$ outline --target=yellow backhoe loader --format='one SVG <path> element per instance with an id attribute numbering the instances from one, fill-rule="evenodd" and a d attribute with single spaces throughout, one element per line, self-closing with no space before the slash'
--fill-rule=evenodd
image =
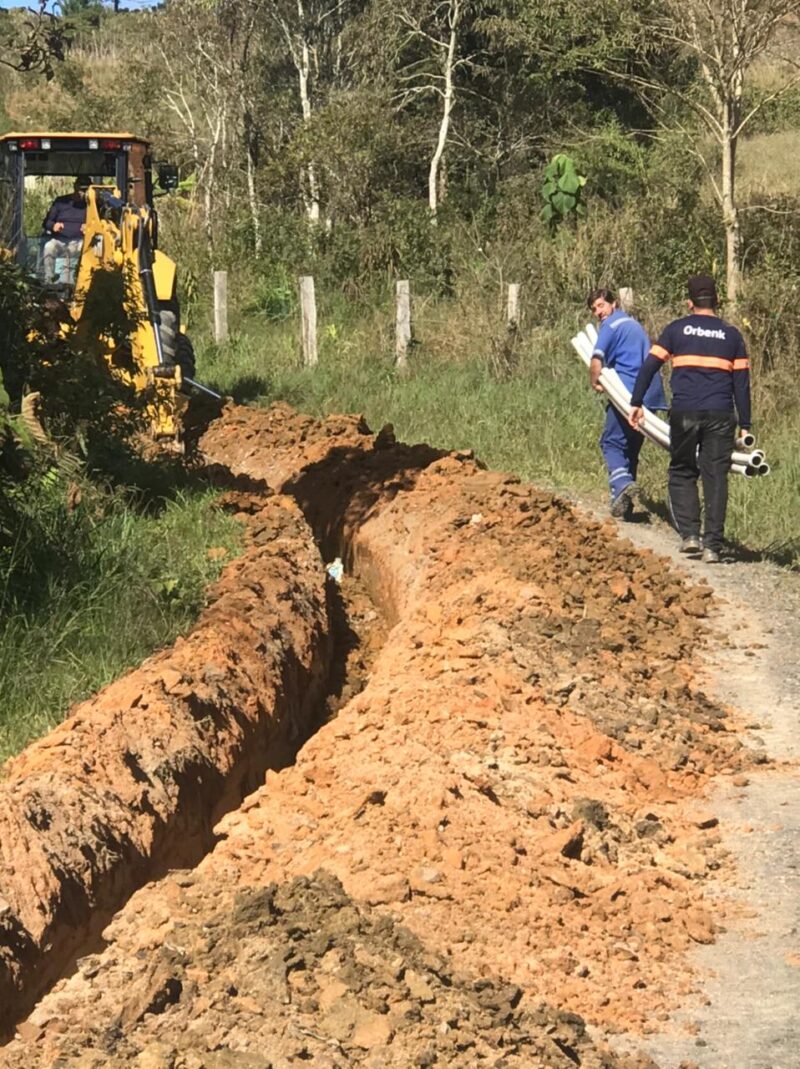
<path id="1" fill-rule="evenodd" d="M 154 178 L 164 193 L 178 186 L 177 168 L 153 162 L 148 142 L 128 133 L 8 133 L 0 137 L 0 245 L 40 280 L 44 299 L 62 302 L 68 314 L 63 317 L 82 349 L 106 358 L 110 369 L 145 399 L 154 437 L 181 446 L 181 421 L 190 387 L 217 396 L 194 381 L 194 356 L 191 344 L 181 327 L 174 262 L 158 249 L 158 217 L 154 204 Z M 43 220 L 53 218 L 53 204 L 66 205 L 67 226 L 72 228 L 72 241 L 63 222 L 43 231 Z M 81 211 L 70 214 L 71 196 Z"/>

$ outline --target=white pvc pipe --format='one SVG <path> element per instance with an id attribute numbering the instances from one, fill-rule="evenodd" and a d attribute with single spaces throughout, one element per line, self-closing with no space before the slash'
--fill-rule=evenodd
<path id="1" fill-rule="evenodd" d="M 743 475 L 747 478 L 753 478 L 759 476 L 761 472 L 759 467 L 752 465 L 748 465 L 732 463 L 729 470 L 733 473 Z"/>
<path id="2" fill-rule="evenodd" d="M 615 369 L 604 367 L 601 371 L 599 380 L 609 398 L 618 410 L 627 417 L 631 412 L 630 394 Z M 665 448 L 669 449 L 669 427 L 649 410 L 644 408 L 643 432 L 653 441 Z M 588 335 L 590 327 L 572 339 L 573 345 L 585 363 L 589 366 L 594 346 Z"/>
<path id="3" fill-rule="evenodd" d="M 669 438 L 670 434 L 668 425 L 647 408 L 643 408 L 644 418 L 643 424 L 645 431 L 656 439 L 667 448 L 669 447 Z M 632 409 L 630 402 L 630 392 L 620 378 L 615 369 L 605 367 L 600 377 L 601 382 L 613 384 L 613 389 L 616 395 L 623 403 L 626 416 Z"/>
<path id="4" fill-rule="evenodd" d="M 760 450 L 755 450 L 751 452 L 734 451 L 732 455 L 732 460 L 737 463 L 757 466 L 764 461 L 764 453 Z"/>
<path id="5" fill-rule="evenodd" d="M 755 445 L 755 435 L 750 432 L 745 432 L 738 436 L 735 441 L 736 448 L 742 450 L 752 449 Z"/>
<path id="6" fill-rule="evenodd" d="M 593 350 L 593 344 L 587 336 L 585 332 L 578 332 L 571 340 L 573 346 L 587 367 L 589 367 Z"/>
<path id="7" fill-rule="evenodd" d="M 770 474 L 771 469 L 769 464 L 763 461 L 758 467 L 758 472 L 756 473 L 760 476 L 765 476 Z"/>
<path id="8" fill-rule="evenodd" d="M 629 393 L 614 369 L 604 367 L 600 372 L 599 381 L 612 404 L 627 418 L 631 410 Z M 669 449 L 668 427 L 647 410 L 645 410 L 645 419 L 641 428 L 644 435 L 663 448 Z M 586 365 L 590 366 L 593 344 L 585 333 L 580 333 L 572 339 L 573 346 Z"/>

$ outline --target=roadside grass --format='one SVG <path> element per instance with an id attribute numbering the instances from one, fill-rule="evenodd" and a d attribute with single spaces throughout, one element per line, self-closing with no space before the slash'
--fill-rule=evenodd
<path id="1" fill-rule="evenodd" d="M 418 302 L 415 317 L 416 343 L 410 353 L 411 372 L 400 376 L 392 365 L 393 328 L 390 299 L 377 311 L 353 313 L 341 302 L 321 307 L 319 318 L 319 365 L 311 370 L 299 365 L 299 329 L 294 321 L 271 322 L 248 316 L 241 317 L 228 345 L 199 345 L 199 377 L 242 401 L 264 405 L 280 399 L 316 417 L 337 412 L 362 412 L 374 431 L 391 422 L 399 439 L 409 442 L 423 441 L 443 449 L 471 450 L 490 467 L 509 471 L 545 487 L 605 504 L 607 478 L 597 445 L 603 418 L 603 401 L 588 390 L 585 371 L 568 341 L 579 323 L 564 319 L 559 327 L 533 325 L 509 348 L 513 369 L 505 380 L 495 374 L 498 354 L 509 350 L 496 302 L 479 301 L 473 293 L 458 300 Z M 732 476 L 726 535 L 743 556 L 763 557 L 793 568 L 800 566 L 800 415 L 797 405 L 767 405 L 771 419 L 759 425 L 759 446 L 764 448 L 773 471 L 769 477 L 750 480 Z M 665 517 L 667 455 L 648 443 L 643 450 L 640 477 L 645 495 Z"/>
<path id="2" fill-rule="evenodd" d="M 423 441 L 442 449 L 471 449 L 491 467 L 511 469 L 526 478 L 544 480 L 548 485 L 590 490 L 600 469 L 586 435 L 597 437 L 602 416 L 601 404 L 585 389 L 580 370 L 570 364 L 568 352 L 563 368 L 545 360 L 505 382 L 496 380 L 480 355 L 456 362 L 439 360 L 425 347 L 418 347 L 411 355 L 412 370 L 406 376 L 399 376 L 386 355 L 371 355 L 345 335 L 338 347 L 322 345 L 319 365 L 312 370 L 299 367 L 291 339 L 284 332 L 260 338 L 244 333 L 224 348 L 211 347 L 201 359 L 202 374 L 224 391 L 241 396 L 241 383 L 260 382 L 262 389 L 251 399 L 264 404 L 280 399 L 318 418 L 333 412 L 361 412 L 375 431 L 389 421 L 403 441 Z"/>
<path id="3" fill-rule="evenodd" d="M 103 502 L 96 496 L 70 513 L 50 489 L 47 500 L 27 501 L 32 519 L 4 560 L 5 582 L 0 581 L 0 760 L 4 760 L 61 721 L 70 705 L 87 697 L 192 626 L 204 602 L 206 584 L 218 575 L 225 561 L 235 555 L 241 539 L 239 524 L 213 507 L 213 495 L 206 489 L 181 489 L 172 498 L 140 510 L 118 494 Z"/>

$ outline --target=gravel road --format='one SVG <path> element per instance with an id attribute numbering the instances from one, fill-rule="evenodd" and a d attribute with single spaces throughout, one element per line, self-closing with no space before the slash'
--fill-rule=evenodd
<path id="1" fill-rule="evenodd" d="M 707 665 L 710 694 L 740 710 L 752 745 L 763 748 L 770 761 L 746 779 L 734 776 L 708 802 L 719 819 L 724 843 L 736 861 L 737 875 L 734 887 L 722 887 L 719 893 L 738 907 L 739 917 L 714 944 L 696 948 L 694 964 L 705 978 L 702 1005 L 688 1004 L 668 1023 L 667 1030 L 648 1037 L 641 1045 L 665 1069 L 797 1069 L 800 1062 L 800 767 L 800 578 L 768 564 L 733 561 L 714 567 L 686 559 L 677 552 L 677 537 L 664 523 L 623 525 L 633 543 L 668 556 L 690 577 L 709 581 L 720 603 L 717 626 L 730 637 L 728 646 L 715 642 Z"/>

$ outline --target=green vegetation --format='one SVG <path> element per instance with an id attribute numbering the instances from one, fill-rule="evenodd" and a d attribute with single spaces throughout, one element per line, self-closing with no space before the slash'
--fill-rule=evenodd
<path id="1" fill-rule="evenodd" d="M 3 486 L 7 504 L 16 507 L 18 515 L 13 534 L 5 527 L 0 547 L 0 761 L 60 721 L 71 704 L 86 697 L 191 626 L 203 604 L 205 587 L 239 546 L 240 526 L 213 508 L 213 495 L 201 488 L 187 486 L 169 500 L 137 500 L 85 486 L 82 499 L 76 484 L 66 484 L 55 469 L 33 471 L 18 487 Z"/>
<path id="2" fill-rule="evenodd" d="M 573 160 L 562 153 L 555 156 L 545 170 L 545 179 L 541 189 L 541 194 L 546 203 L 540 214 L 543 221 L 547 222 L 554 226 L 574 216 L 581 216 L 586 213 L 581 201 L 581 192 L 586 183 L 586 177 L 578 174 Z"/>
<path id="3" fill-rule="evenodd" d="M 204 602 L 204 588 L 239 545 L 241 533 L 237 523 L 213 509 L 213 494 L 174 460 L 143 461 L 130 446 L 130 434 L 139 428 L 138 412 L 113 385 L 106 371 L 48 330 L 45 314 L 19 270 L 0 262 L 0 365 L 7 388 L 0 397 L 0 761 L 59 721 L 72 703 L 84 697 L 190 627 Z M 41 416 L 49 429 L 46 437 L 30 413 L 9 413 L 24 386 L 42 389 Z"/>

